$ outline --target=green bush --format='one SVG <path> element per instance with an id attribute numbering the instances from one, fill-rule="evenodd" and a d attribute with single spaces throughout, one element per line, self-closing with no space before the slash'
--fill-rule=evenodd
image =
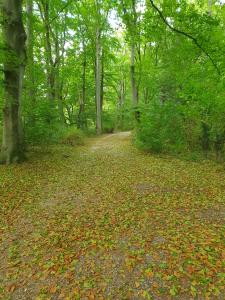
<path id="1" fill-rule="evenodd" d="M 2 129 L 3 129 L 0 123 L 0 147 L 1 149 L 2 137 Z"/>
<path id="2" fill-rule="evenodd" d="M 85 128 L 83 131 L 84 135 L 88 137 L 91 137 L 96 136 L 96 127 L 95 126 L 93 127 Z"/>
<path id="3" fill-rule="evenodd" d="M 119 131 L 128 131 L 134 129 L 133 114 L 132 108 L 130 106 L 128 107 L 122 108 L 121 110 L 117 112 L 116 117 L 116 129 Z"/>
<path id="4" fill-rule="evenodd" d="M 160 103 L 156 103 L 147 110 L 146 108 L 141 110 L 141 118 L 136 130 L 136 144 L 142 149 L 156 153 L 165 152 L 179 152 L 183 151 L 186 146 L 185 143 L 185 135 L 184 126 L 182 120 L 182 116 L 178 108 L 173 102 L 167 101 L 169 102 L 162 105 Z"/>
<path id="5" fill-rule="evenodd" d="M 61 138 L 64 131 L 64 127 L 58 120 L 58 114 L 56 109 L 52 107 L 50 103 L 40 99 L 36 108 L 36 109 L 32 110 L 32 116 L 29 112 L 30 107 L 29 106 L 24 109 L 24 116 L 25 114 L 24 123 L 24 131 L 26 142 L 29 144 L 48 144 L 57 143 L 60 138 Z"/>
<path id="6" fill-rule="evenodd" d="M 78 129 L 75 127 L 69 127 L 71 128 L 67 128 L 64 133 L 60 142 L 63 144 L 69 145 L 72 146 L 84 145 L 85 134 L 79 129 Z"/>
<path id="7" fill-rule="evenodd" d="M 25 136 L 27 144 L 36 145 L 48 145 L 60 143 L 69 145 L 73 146 L 78 145 L 82 145 L 84 142 L 84 137 L 85 135 L 82 130 L 79 129 L 75 126 L 70 126 L 66 125 L 62 126 L 62 124 L 58 122 L 53 122 L 49 124 L 40 119 L 35 122 L 34 126 L 25 126 Z"/>
<path id="8" fill-rule="evenodd" d="M 29 144 L 35 145 L 44 144 L 53 144 L 58 142 L 62 137 L 64 133 L 64 128 L 63 128 L 58 124 L 48 124 L 48 125 L 41 122 L 36 122 L 35 126 L 25 127 L 25 134 L 26 142 Z"/>
<path id="9" fill-rule="evenodd" d="M 113 113 L 114 112 L 103 112 L 102 118 L 103 130 L 104 133 L 112 133 L 114 132 L 115 124 L 115 119 Z"/>

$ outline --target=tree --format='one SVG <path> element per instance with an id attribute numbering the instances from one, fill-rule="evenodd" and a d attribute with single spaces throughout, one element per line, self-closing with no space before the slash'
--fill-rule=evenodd
<path id="1" fill-rule="evenodd" d="M 22 19 L 22 0 L 2 0 L 2 9 L 3 23 L 2 27 L 3 31 L 3 40 L 5 53 L 4 54 L 4 97 L 3 120 L 3 135 L 2 148 L 0 158 L 1 163 L 9 164 L 15 162 L 19 162 L 23 161 L 25 157 L 24 150 L 24 144 L 21 117 L 21 103 L 23 82 L 25 63 L 26 60 L 25 45 L 26 36 Z"/>
<path id="2" fill-rule="evenodd" d="M 99 1 L 97 0 L 96 3 L 96 27 L 95 40 L 96 44 L 95 47 L 96 51 L 95 58 L 95 74 L 96 94 L 96 128 L 97 134 L 101 134 L 102 132 L 102 118 L 101 114 L 102 110 L 101 95 L 101 77 L 102 67 L 101 69 L 102 62 L 101 55 L 102 57 L 101 40 L 101 31 L 102 31 L 101 27 L 100 12 Z"/>
<path id="3" fill-rule="evenodd" d="M 27 16 L 26 29 L 27 41 L 26 39 L 27 55 L 27 78 L 29 78 L 28 89 L 28 97 L 31 105 L 30 106 L 31 110 L 30 112 L 30 116 L 29 121 L 30 119 L 30 125 L 33 126 L 35 125 L 35 113 L 34 115 L 35 107 L 35 82 L 34 61 L 34 26 L 33 5 L 33 0 L 27 0 L 26 3 L 26 12 Z"/>
<path id="4" fill-rule="evenodd" d="M 207 139 L 209 150 L 223 151 L 225 125 L 224 120 L 224 92 L 223 75 L 225 66 L 224 57 L 225 42 L 223 30 L 225 21 L 223 5 L 213 0 L 180 0 L 122 0 L 118 1 L 102 0 L 86 0 L 80 1 L 66 0 L 25 0 L 23 5 L 27 37 L 27 61 L 24 48 L 25 38 L 22 21 L 21 2 L 2 1 L 2 11 L 4 18 L 0 42 L 0 59 L 4 58 L 4 66 L 0 63 L 0 69 L 4 69 L 4 86 L 0 84 L 0 110 L 4 109 L 4 146 L 1 153 L 2 162 L 19 161 L 23 159 L 24 151 L 24 139 L 29 144 L 51 143 L 63 140 L 67 132 L 80 130 L 99 134 L 116 130 L 127 130 L 135 128 L 145 145 L 155 144 L 152 148 L 168 151 L 173 148 L 198 150 L 203 147 L 203 139 Z M 9 159 L 6 154 L 9 148 L 14 154 Z M 13 9 L 13 17 L 17 23 L 11 22 L 12 16 L 8 9 Z M 26 67 L 23 87 L 22 81 L 25 63 Z M 0 136 L 3 123 L 0 115 Z M 18 5 L 20 5 L 19 12 L 21 20 L 18 21 Z M 3 89 L 5 102 L 3 106 L 2 97 Z M 204 123 L 210 130 L 204 131 Z M 3 72 L 0 72 L 0 81 L 3 77 Z M 15 155 L 17 148 L 20 155 Z"/>
<path id="5" fill-rule="evenodd" d="M 138 109 L 139 97 L 139 89 L 136 71 L 136 65 L 137 51 L 140 45 L 138 45 L 139 37 L 138 19 L 138 15 L 136 9 L 137 2 L 134 0 L 128 1 L 128 3 L 126 3 L 122 0 L 121 2 L 123 14 L 123 19 L 126 25 L 128 36 L 128 41 L 130 48 L 130 77 L 131 81 L 132 99 L 133 108 L 134 112 L 134 116 L 136 121 L 139 121 L 140 115 L 140 113 Z"/>

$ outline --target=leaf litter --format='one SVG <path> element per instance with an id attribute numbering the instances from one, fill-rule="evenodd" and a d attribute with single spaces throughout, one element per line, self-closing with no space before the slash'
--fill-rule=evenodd
<path id="1" fill-rule="evenodd" d="M 1 167 L 0 172 L 0 299 L 154 299 L 224 299 L 224 223 L 225 175 L 224 169 L 212 162 L 193 163 L 172 158 L 164 158 L 140 152 L 131 145 L 129 133 L 118 133 L 97 138 L 78 148 L 67 146 L 53 146 L 46 155 L 34 148 L 30 156 L 30 160 L 22 165 Z"/>

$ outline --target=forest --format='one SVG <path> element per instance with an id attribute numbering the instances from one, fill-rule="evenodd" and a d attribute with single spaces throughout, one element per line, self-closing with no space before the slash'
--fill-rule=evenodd
<path id="1" fill-rule="evenodd" d="M 200 299 L 225 299 L 224 254 L 225 139 L 225 0 L 0 0 L 0 300 L 81 299 L 141 299 Z"/>
<path id="2" fill-rule="evenodd" d="M 0 106 L 3 113 L 0 120 L 2 141 L 1 162 L 6 163 L 22 161 L 26 158 L 26 146 L 37 144 L 54 143 L 82 134 L 109 133 L 115 131 L 135 129 L 135 137 L 136 145 L 148 151 L 180 154 L 190 152 L 196 157 L 201 152 L 206 156 L 222 160 L 225 136 L 224 76 L 224 15 L 223 4 L 218 1 L 162 1 L 158 3 L 153 1 L 59 1 L 27 1 L 18 5 L 18 1 L 3 1 L 1 52 L 2 69 Z M 12 14 L 15 21 L 11 22 Z"/>

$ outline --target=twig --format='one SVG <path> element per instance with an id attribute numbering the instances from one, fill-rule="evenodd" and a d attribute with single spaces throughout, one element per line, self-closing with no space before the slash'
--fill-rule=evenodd
<path id="1" fill-rule="evenodd" d="M 154 4 L 153 0 L 149 0 L 153 8 L 156 10 L 163 21 L 167 26 L 168 27 L 173 31 L 184 36 L 185 36 L 191 40 L 192 40 L 195 45 L 207 56 L 217 71 L 219 75 L 221 74 L 220 70 L 215 62 L 211 56 L 199 43 L 196 38 L 191 35 L 190 34 L 178 29 L 171 26 L 164 16 L 161 10 Z"/>

